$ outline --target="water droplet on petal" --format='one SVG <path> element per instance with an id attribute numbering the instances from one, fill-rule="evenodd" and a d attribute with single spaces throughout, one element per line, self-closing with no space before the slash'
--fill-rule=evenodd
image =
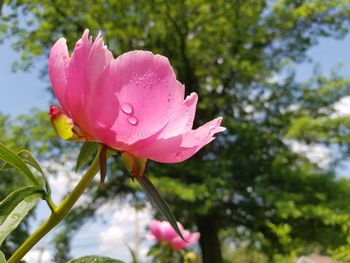
<path id="1" fill-rule="evenodd" d="M 172 101 L 171 100 L 171 94 L 169 94 L 168 97 L 168 102 Z"/>
<path id="2" fill-rule="evenodd" d="M 133 125 L 137 125 L 138 121 L 139 120 L 135 117 L 130 117 L 127 119 L 130 124 Z"/>
<path id="3" fill-rule="evenodd" d="M 121 110 L 126 114 L 131 114 L 133 112 L 133 108 L 129 103 L 125 103 L 121 105 Z"/>
<path id="4" fill-rule="evenodd" d="M 200 140 L 200 137 L 198 136 L 197 135 L 195 139 L 198 141 Z"/>

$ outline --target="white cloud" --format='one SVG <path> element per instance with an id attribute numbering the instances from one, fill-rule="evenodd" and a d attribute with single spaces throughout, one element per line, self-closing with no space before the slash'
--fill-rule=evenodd
<path id="1" fill-rule="evenodd" d="M 332 114 L 332 117 L 347 116 L 349 116 L 350 114 L 350 96 L 346 96 L 342 98 L 333 105 L 335 112 L 336 113 Z"/>
<path id="2" fill-rule="evenodd" d="M 316 163 L 322 168 L 327 168 L 330 163 L 332 159 L 331 153 L 330 149 L 323 145 L 319 144 L 313 144 L 309 145 L 293 140 L 289 140 L 285 142 L 290 146 L 290 147 L 292 151 L 303 154 L 308 158 L 311 162 Z"/>
<path id="3" fill-rule="evenodd" d="M 104 253 L 108 254 L 112 257 L 119 258 L 122 256 L 130 260 L 130 253 L 127 248 L 128 245 L 135 250 L 140 258 L 144 258 L 148 250 L 149 242 L 145 237 L 147 236 L 146 228 L 148 224 L 152 219 L 152 212 L 149 206 L 141 210 L 137 210 L 129 205 L 124 205 L 118 209 L 113 213 L 109 227 L 100 233 L 100 241 L 99 250 Z"/>
<path id="4" fill-rule="evenodd" d="M 52 255 L 50 251 L 43 248 L 44 249 L 34 249 L 30 251 L 25 255 L 23 259 L 27 262 L 30 263 L 51 263 L 52 261 Z"/>
<path id="5" fill-rule="evenodd" d="M 72 248 L 72 253 L 75 258 L 85 255 L 101 255 L 126 261 L 127 262 L 131 260 L 131 255 L 129 251 L 128 246 L 137 252 L 140 259 L 145 259 L 146 255 L 151 243 L 146 237 L 147 235 L 146 227 L 153 217 L 153 213 L 149 205 L 145 208 L 137 211 L 125 200 L 124 204 L 116 203 L 103 205 L 97 212 L 96 220 L 90 220 L 84 225 L 73 239 Z"/>

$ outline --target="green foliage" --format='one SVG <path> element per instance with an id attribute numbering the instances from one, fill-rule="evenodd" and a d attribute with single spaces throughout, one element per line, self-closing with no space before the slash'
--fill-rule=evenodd
<path id="1" fill-rule="evenodd" d="M 0 159 L 11 165 L 16 168 L 19 172 L 26 176 L 36 185 L 40 185 L 40 184 L 38 180 L 31 171 L 22 159 L 15 153 L 14 152 L 4 145 L 0 143 Z"/>
<path id="2" fill-rule="evenodd" d="M 7 116 L 0 114 L 0 142 L 6 144 L 7 148 L 11 148 L 12 153 L 11 156 L 15 158 L 14 153 L 21 159 L 20 163 L 27 165 L 32 168 L 31 171 L 40 183 L 40 185 L 46 187 L 40 187 L 42 192 L 46 190 L 46 194 L 50 194 L 50 190 L 48 186 L 42 170 L 38 163 L 29 151 L 20 149 L 26 148 L 31 150 L 35 156 L 44 157 L 54 156 L 58 154 L 57 149 L 62 147 L 62 142 L 57 139 L 54 132 L 50 127 L 50 123 L 46 112 L 40 112 L 33 110 L 29 116 L 22 115 L 12 119 Z M 19 173 L 17 169 L 13 168 L 9 163 L 1 162 L 0 176 L 2 181 L 0 185 L 0 200 L 4 199 L 11 193 L 21 188 L 33 185 L 33 181 L 29 179 L 26 175 Z M 31 212 L 26 218 L 22 218 L 21 224 L 9 235 L 1 245 L 1 249 L 8 258 L 26 238 L 28 234 L 28 220 L 34 214 Z M 47 149 L 52 149 L 48 153 Z M 22 206 L 26 203 L 23 201 Z"/>
<path id="3" fill-rule="evenodd" d="M 41 198 L 45 197 L 45 193 L 42 188 L 36 186 L 32 186 L 19 189 L 13 192 L 5 199 L 0 203 L 0 245 L 4 240 L 13 230 L 17 228 L 20 223 L 35 206 Z"/>
<path id="4" fill-rule="evenodd" d="M 86 256 L 84 257 L 83 257 L 66 262 L 69 263 L 123 263 L 122 261 L 109 258 L 105 257 L 95 256 Z"/>
<path id="5" fill-rule="evenodd" d="M 268 263 L 268 260 L 265 255 L 258 251 L 254 249 L 240 248 L 231 249 L 227 247 L 224 247 L 224 253 L 223 251 L 224 261 L 226 263 L 238 262 L 251 263 Z"/>

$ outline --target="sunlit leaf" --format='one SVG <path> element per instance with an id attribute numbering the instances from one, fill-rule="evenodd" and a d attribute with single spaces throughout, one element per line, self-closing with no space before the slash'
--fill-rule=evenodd
<path id="1" fill-rule="evenodd" d="M 80 258 L 71 260 L 66 263 L 125 263 L 122 261 L 110 258 L 98 256 L 85 256 Z"/>
<path id="2" fill-rule="evenodd" d="M 86 164 L 86 163 L 90 156 L 92 156 L 98 149 L 98 143 L 92 142 L 87 142 L 85 143 L 84 143 L 80 150 L 76 166 L 75 171 L 77 171 Z"/>
<path id="3" fill-rule="evenodd" d="M 14 152 L 10 149 L 4 145 L 0 143 L 0 158 L 14 167 L 24 175 L 28 177 L 34 184 L 39 185 L 40 185 L 39 181 L 38 180 L 31 171 L 23 160 Z"/>
<path id="4" fill-rule="evenodd" d="M 161 196 L 158 191 L 151 182 L 144 174 L 143 176 L 139 177 L 135 177 L 137 180 L 141 185 L 146 194 L 155 207 L 159 209 L 160 213 L 166 218 L 172 227 L 180 237 L 184 240 L 184 238 L 181 233 L 179 229 L 175 218 L 169 207 L 166 202 Z"/>
<path id="5" fill-rule="evenodd" d="M 44 181 L 45 187 L 46 190 L 48 195 L 51 195 L 51 190 L 47 179 L 40 165 L 30 151 L 26 150 L 22 150 L 17 153 L 17 154 L 23 161 L 31 166 L 37 170 L 41 175 Z M 5 169 L 9 167 L 12 167 L 12 165 L 7 162 L 1 167 L 1 169 Z"/>
<path id="6" fill-rule="evenodd" d="M 4 254 L 0 251 L 0 263 L 6 263 L 6 259 Z"/>
<path id="7" fill-rule="evenodd" d="M 47 179 L 40 165 L 37 160 L 36 160 L 32 154 L 32 153 L 27 150 L 22 150 L 16 154 L 21 157 L 26 163 L 30 165 L 38 171 L 41 175 L 45 183 L 45 188 L 47 192 L 48 195 L 51 195 L 51 190 Z"/>
<path id="8" fill-rule="evenodd" d="M 45 194 L 44 190 L 40 187 L 36 186 L 32 186 L 28 187 L 22 188 L 13 192 L 3 200 L 0 204 L 0 245 L 4 240 L 20 223 L 33 208 L 37 203 Z"/>

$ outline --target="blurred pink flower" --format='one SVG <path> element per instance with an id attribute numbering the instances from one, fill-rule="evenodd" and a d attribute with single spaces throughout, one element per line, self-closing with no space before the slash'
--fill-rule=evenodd
<path id="1" fill-rule="evenodd" d="M 192 128 L 197 102 L 197 93 L 192 93 L 184 101 L 184 86 L 177 80 L 174 72 L 167 58 L 147 51 L 134 51 L 128 52 L 114 59 L 112 54 L 108 49 L 99 35 L 93 42 L 87 29 L 81 39 L 77 41 L 73 53 L 69 55 L 65 39 L 61 38 L 52 47 L 49 58 L 49 75 L 53 89 L 62 109 L 53 108 L 55 112 L 62 110 L 67 117 L 66 124 L 71 120 L 73 132 L 78 133 L 74 138 L 87 141 L 96 141 L 114 149 L 127 152 L 135 156 L 166 163 L 177 163 L 189 158 L 204 146 L 213 140 L 215 134 L 224 130 L 220 125 L 222 120 L 221 116 L 194 130 Z"/>
<path id="2" fill-rule="evenodd" d="M 200 233 L 196 232 L 192 233 L 182 227 L 181 223 L 177 222 L 179 228 L 183 236 L 186 241 L 182 240 L 177 234 L 175 231 L 167 221 L 160 221 L 154 220 L 150 222 L 149 227 L 153 239 L 157 240 L 159 242 L 164 242 L 169 244 L 173 249 L 177 251 L 186 247 L 198 241 L 200 237 Z"/>

